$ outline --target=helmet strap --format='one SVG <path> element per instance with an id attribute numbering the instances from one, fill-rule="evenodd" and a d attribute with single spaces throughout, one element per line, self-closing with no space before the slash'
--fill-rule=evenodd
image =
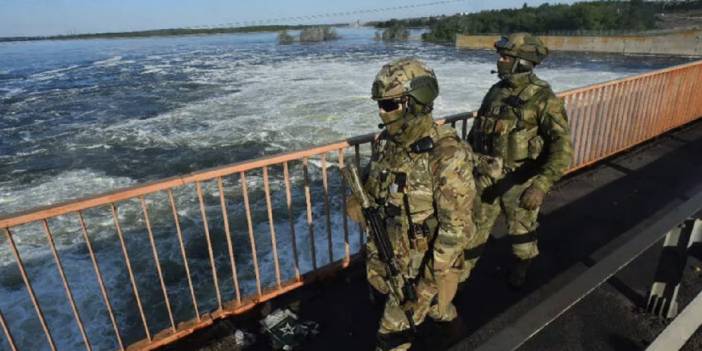
<path id="1" fill-rule="evenodd" d="M 517 69 L 517 73 L 526 72 L 528 72 L 532 71 L 534 67 L 534 63 L 525 59 L 517 58 L 516 60 L 518 63 Z"/>
<path id="2" fill-rule="evenodd" d="M 401 118 L 402 120 L 402 124 L 401 128 L 402 132 L 406 131 L 409 125 L 409 121 L 408 114 L 412 113 L 413 116 L 415 113 L 415 104 L 410 104 L 409 98 L 405 97 L 403 97 L 403 101 L 402 102 L 404 110 L 404 112 Z M 412 109 L 412 111 L 409 110 Z"/>
<path id="3" fill-rule="evenodd" d="M 520 59 L 516 57 L 513 57 L 513 61 L 511 69 L 511 74 L 517 73 L 517 70 L 519 65 Z"/>

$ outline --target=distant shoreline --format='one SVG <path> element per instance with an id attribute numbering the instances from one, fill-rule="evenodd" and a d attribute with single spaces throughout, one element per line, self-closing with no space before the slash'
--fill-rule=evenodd
<path id="1" fill-rule="evenodd" d="M 209 35 L 218 34 L 241 33 L 276 32 L 286 30 L 299 30 L 312 27 L 318 27 L 322 25 L 273 25 L 269 26 L 256 26 L 242 27 L 220 28 L 194 29 L 165 29 L 125 32 L 92 33 L 84 34 L 41 36 L 13 37 L 0 37 L 0 43 L 5 42 L 20 42 L 33 41 L 56 40 L 106 39 L 130 38 L 161 37 L 191 35 Z M 342 24 L 336 24 L 332 25 L 323 25 L 326 26 L 340 27 L 348 25 Z"/>

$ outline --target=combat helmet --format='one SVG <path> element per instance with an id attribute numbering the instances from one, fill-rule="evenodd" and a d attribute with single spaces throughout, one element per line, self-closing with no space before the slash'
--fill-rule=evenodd
<path id="1" fill-rule="evenodd" d="M 428 113 L 432 109 L 434 99 L 438 96 L 439 92 L 438 82 L 433 70 L 429 68 L 422 62 L 416 59 L 410 58 L 403 58 L 391 62 L 383 66 L 377 75 L 372 86 L 372 99 L 377 101 L 398 99 L 406 96 L 410 97 L 408 103 L 411 109 L 416 109 L 420 104 L 422 112 Z"/>
<path id="2" fill-rule="evenodd" d="M 548 48 L 543 43 L 539 38 L 528 33 L 520 33 L 514 33 L 508 36 L 504 36 L 493 44 L 499 54 L 510 56 L 529 61 L 536 65 L 541 63 L 545 59 L 549 52 Z"/>

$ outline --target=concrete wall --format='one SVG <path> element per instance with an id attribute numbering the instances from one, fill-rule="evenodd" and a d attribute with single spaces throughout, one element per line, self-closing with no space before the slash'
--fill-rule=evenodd
<path id="1" fill-rule="evenodd" d="M 602 36 L 540 36 L 549 49 L 559 51 L 577 51 L 638 54 L 657 54 L 702 56 L 702 30 L 689 30 L 679 32 L 655 35 Z M 500 37 L 489 35 L 456 35 L 456 47 L 470 49 L 492 49 L 494 42 Z"/>

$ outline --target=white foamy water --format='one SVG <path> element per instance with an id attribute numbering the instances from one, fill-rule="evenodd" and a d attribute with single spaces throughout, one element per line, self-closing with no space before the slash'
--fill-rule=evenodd
<path id="1" fill-rule="evenodd" d="M 0 53 L 0 215 L 248 159 L 316 145 L 377 130 L 377 106 L 369 99 L 371 82 L 382 65 L 397 57 L 416 56 L 435 69 L 442 92 L 436 102 L 435 117 L 474 110 L 497 77 L 488 73 L 494 68 L 494 54 L 482 51 L 458 51 L 453 48 L 415 42 L 387 44 L 372 41 L 373 29 L 342 29 L 342 41 L 312 45 L 276 46 L 274 33 L 261 34 L 4 44 Z M 348 244 L 352 253 L 361 246 L 356 226 L 350 224 L 345 232 L 336 159 L 328 159 L 330 212 L 324 211 L 321 160 L 310 159 L 309 176 L 311 187 L 314 239 L 309 235 L 301 164 L 291 164 L 292 217 L 288 213 L 281 167 L 271 167 L 271 195 L 275 219 L 273 225 L 283 280 L 293 278 L 295 262 L 303 273 L 323 264 L 330 262 L 328 234 L 334 260 L 342 257 Z M 94 349 L 115 349 L 116 340 L 99 291 L 76 214 L 48 221 Z M 42 225 L 34 224 L 13 228 L 14 237 L 60 349 L 81 349 L 82 341 L 66 299 Z M 87 228 L 115 310 L 121 335 L 129 343 L 146 337 L 132 293 L 110 206 L 85 211 Z M 617 78 L 680 62 L 680 59 L 629 57 L 555 53 L 537 72 L 558 91 Z M 169 326 L 140 202 L 136 200 L 116 204 L 118 222 L 123 232 L 152 333 Z M 144 198 L 177 321 L 195 317 L 168 197 L 161 192 Z M 0 306 L 21 349 L 49 349 L 4 235 L 0 238 Z M 201 313 L 217 308 L 199 200 L 193 185 L 174 190 L 176 205 Z M 244 295 L 256 292 L 247 217 L 238 176 L 224 178 L 224 188 L 241 290 Z M 275 265 L 261 171 L 247 174 L 253 230 L 263 286 L 275 286 Z M 203 206 L 207 215 L 223 299 L 232 300 L 234 291 L 217 184 L 203 183 Z M 0 351 L 9 347 L 0 342 Z"/>

